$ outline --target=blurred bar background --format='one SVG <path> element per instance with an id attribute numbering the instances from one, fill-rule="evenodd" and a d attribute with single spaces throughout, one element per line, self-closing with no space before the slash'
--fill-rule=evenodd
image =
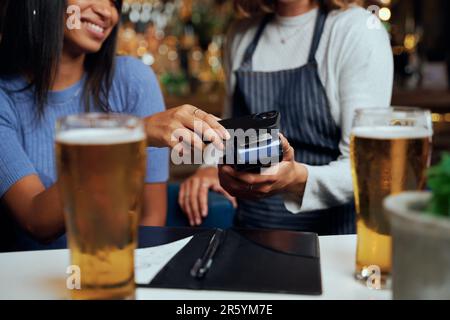
<path id="1" fill-rule="evenodd" d="M 232 1 L 222 0 L 124 0 L 121 29 L 119 37 L 118 54 L 137 56 L 147 65 L 151 66 L 158 76 L 168 109 L 188 102 L 220 117 L 224 99 L 224 75 L 222 63 L 222 52 L 227 29 L 234 17 Z M 433 164 L 440 159 L 440 154 L 444 151 L 450 151 L 450 91 L 449 87 L 450 71 L 450 4 L 449 0 L 380 0 L 365 2 L 364 6 L 369 10 L 376 9 L 379 16 L 390 35 L 395 64 L 395 82 L 391 105 L 427 108 L 432 111 L 434 127 L 434 147 L 432 159 Z M 171 166 L 171 181 L 183 180 L 196 166 Z"/>
<path id="2" fill-rule="evenodd" d="M 124 0 L 118 46 L 118 54 L 138 57 L 147 65 L 151 66 L 159 78 L 167 108 L 185 104 L 191 104 L 199 107 L 210 113 L 220 116 L 222 111 L 224 98 L 224 75 L 222 63 L 222 52 L 228 26 L 237 17 L 234 17 L 232 0 Z M 395 65 L 395 81 L 391 105 L 400 106 L 418 107 L 431 110 L 434 124 L 434 134 L 432 162 L 437 163 L 443 151 L 450 151 L 450 0 L 365 0 L 364 8 L 371 11 L 375 8 L 390 36 Z M 172 180 L 182 180 L 196 166 L 174 166 L 172 170 Z"/>
<path id="3" fill-rule="evenodd" d="M 125 0 L 122 16 L 122 25 L 118 50 L 120 54 L 132 55 L 140 58 L 158 74 L 168 108 L 186 103 L 198 106 L 213 114 L 220 116 L 222 110 L 224 93 L 224 75 L 222 65 L 222 51 L 227 28 L 234 18 L 233 14 L 232 1 L 216 0 Z M 432 110 L 435 134 L 434 141 L 433 163 L 439 159 L 442 151 L 450 149 L 450 92 L 449 88 L 450 68 L 450 5 L 448 0 L 382 0 L 378 1 L 366 1 L 365 6 L 369 10 L 375 4 L 379 9 L 378 14 L 390 35 L 395 63 L 395 82 L 392 105 L 426 108 Z M 179 180 L 186 176 L 193 168 L 182 166 L 172 170 L 172 180 Z"/>

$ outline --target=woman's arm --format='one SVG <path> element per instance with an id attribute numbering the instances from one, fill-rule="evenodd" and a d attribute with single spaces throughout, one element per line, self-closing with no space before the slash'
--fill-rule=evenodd
<path id="1" fill-rule="evenodd" d="M 3 200 L 19 225 L 37 240 L 44 243 L 48 243 L 56 239 L 64 233 L 65 228 L 64 221 L 63 208 L 60 199 L 58 183 L 47 189 L 43 185 L 40 180 L 35 174 L 22 179 L 13 185 L 8 192 L 4 195 Z M 140 224 L 147 226 L 164 226 L 166 221 L 167 199 L 167 183 L 157 183 L 155 184 L 146 184 L 144 191 L 144 200 L 143 211 Z"/>
<path id="2" fill-rule="evenodd" d="M 140 225 L 147 226 L 165 226 L 166 222 L 167 214 L 167 183 L 154 183 L 152 184 L 146 184 L 144 192 L 144 200 L 143 211 L 142 216 L 140 221 Z"/>
<path id="3" fill-rule="evenodd" d="M 32 236 L 42 242 L 49 242 L 55 239 L 64 232 L 64 217 L 57 184 L 47 189 L 40 179 L 37 172 L 21 144 L 17 133 L 20 129 L 18 119 L 14 111 L 14 105 L 0 88 L 0 200 L 8 209 L 8 213 L 16 220 L 18 224 Z"/>
<path id="4" fill-rule="evenodd" d="M 20 226 L 36 239 L 41 242 L 48 243 L 58 238 L 65 231 L 63 209 L 60 200 L 58 185 L 54 184 L 51 188 L 46 189 L 37 175 L 31 175 L 21 179 L 12 186 L 5 194 L 2 201 L 4 202 Z"/>
<path id="5" fill-rule="evenodd" d="M 10 102 L 8 96 L 0 89 L 0 200 L 6 204 L 14 219 L 37 240 L 44 242 L 49 242 L 55 239 L 64 232 L 64 217 L 57 183 L 46 190 L 27 154 L 23 149 L 18 135 L 19 123 L 14 111 L 14 104 Z M 149 143 L 158 146 L 175 146 L 172 136 L 174 130 L 184 130 L 189 132 L 189 136 L 204 144 L 201 140 L 193 131 L 195 121 L 203 125 L 203 131 L 211 127 L 215 128 L 223 134 L 228 134 L 224 128 L 219 125 L 214 117 L 192 106 L 184 106 L 166 111 L 151 109 L 152 103 L 161 106 L 162 98 L 155 102 L 152 95 L 157 93 L 161 97 L 156 77 L 152 77 L 153 86 L 149 86 L 148 76 L 150 72 L 144 73 L 144 79 L 138 77 L 130 82 L 130 86 L 139 88 L 137 94 L 139 110 L 134 111 L 136 115 L 145 118 Z M 155 163 L 160 168 L 156 171 L 161 172 L 162 163 Z M 132 100 L 124 101 L 124 105 L 131 104 Z M 134 66 L 138 68 L 147 67 L 141 64 Z M 150 155 L 149 159 L 154 162 L 155 158 Z M 147 110 L 141 106 L 148 106 Z M 164 164 L 167 165 L 167 156 Z M 132 74 L 134 70 L 129 70 Z"/>
<path id="6" fill-rule="evenodd" d="M 278 165 L 266 171 L 264 175 L 249 174 L 236 172 L 229 166 L 220 166 L 219 173 L 221 184 L 231 195 L 246 198 L 260 198 L 279 193 L 284 194 L 286 208 L 293 213 L 305 212 L 327 208 L 343 204 L 351 200 L 353 192 L 349 156 L 349 143 L 353 117 L 356 108 L 384 108 L 389 107 L 391 98 L 393 78 L 393 60 L 387 32 L 383 29 L 368 29 L 366 24 L 369 14 L 360 8 L 351 19 L 347 19 L 347 24 L 340 24 L 339 37 L 329 44 L 330 54 L 333 58 L 332 65 L 337 68 L 336 85 L 338 87 L 341 130 L 341 140 L 339 146 L 341 155 L 337 160 L 322 166 L 310 166 L 293 161 L 293 157 L 287 157 Z M 284 149 L 290 148 L 286 139 L 282 139 Z"/>
<path id="7" fill-rule="evenodd" d="M 308 171 L 308 179 L 302 196 L 294 194 L 287 194 L 285 204 L 288 210 L 294 213 L 304 212 L 336 206 L 352 200 L 353 194 L 353 188 L 349 156 L 350 148 L 350 136 L 355 109 L 362 108 L 386 108 L 390 106 L 393 81 L 393 57 L 388 34 L 382 25 L 379 29 L 371 29 L 367 27 L 367 20 L 371 14 L 361 9 L 355 9 L 348 13 L 347 19 L 340 24 L 332 41 L 329 45 L 330 49 L 336 49 L 329 54 L 330 64 L 336 68 L 336 85 L 338 89 L 341 135 L 339 147 L 341 155 L 337 160 L 323 166 L 305 166 Z"/>
<path id="8" fill-rule="evenodd" d="M 0 199 L 8 208 L 10 213 L 22 228 L 38 241 L 48 243 L 58 238 L 65 230 L 63 209 L 57 183 L 46 189 L 21 146 L 13 129 L 8 125 L 2 124 L 0 118 L 0 137 L 4 142 L 0 147 Z M 166 183 L 158 183 L 146 187 L 145 193 L 146 203 L 142 223 L 146 225 L 164 225 L 166 217 Z M 166 181 L 168 161 L 167 150 L 155 148 L 149 152 L 150 171 L 148 171 L 147 182 Z M 168 117 L 167 122 L 173 121 Z"/>
<path id="9" fill-rule="evenodd" d="M 144 119 L 148 145 L 154 147 L 170 147 L 175 149 L 186 146 L 201 149 L 204 145 L 203 141 L 211 141 L 220 148 L 221 142 L 229 133 L 218 123 L 217 118 L 191 105 L 184 105 L 166 110 L 158 80 L 153 70 L 136 58 L 128 57 L 117 57 L 116 73 L 113 85 L 120 97 L 122 107 L 117 111 L 131 114 Z M 180 143 L 179 137 L 183 137 L 183 143 Z M 182 150 L 187 151 L 187 147 Z"/>

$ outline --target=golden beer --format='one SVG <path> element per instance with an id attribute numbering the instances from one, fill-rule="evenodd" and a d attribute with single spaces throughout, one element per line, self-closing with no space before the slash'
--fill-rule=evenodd
<path id="1" fill-rule="evenodd" d="M 383 200 L 386 196 L 399 193 L 406 190 L 419 190 L 424 188 L 426 180 L 425 172 L 429 164 L 431 145 L 431 138 L 430 131 L 424 128 L 403 126 L 378 126 L 373 127 L 354 127 L 351 137 L 350 151 L 357 218 L 357 230 L 358 236 L 356 260 L 356 277 L 361 280 L 367 280 L 374 272 L 373 266 L 379 267 L 381 284 L 385 284 L 391 270 L 391 243 L 389 219 L 385 214 L 382 206 Z"/>
<path id="2" fill-rule="evenodd" d="M 143 131 L 123 128 L 80 128 L 61 132 L 56 136 L 56 152 L 60 189 L 64 207 L 69 247 L 71 251 L 71 264 L 80 267 L 81 290 L 72 290 L 72 297 L 76 299 L 113 299 L 134 297 L 134 251 L 137 245 L 137 227 L 142 204 L 143 189 L 146 166 L 146 145 Z"/>

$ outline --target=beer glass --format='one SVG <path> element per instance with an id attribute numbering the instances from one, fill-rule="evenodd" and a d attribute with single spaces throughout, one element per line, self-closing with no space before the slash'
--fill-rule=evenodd
<path id="1" fill-rule="evenodd" d="M 391 266 L 391 241 L 389 221 L 383 209 L 382 202 L 386 196 L 399 193 L 406 190 L 420 190 L 425 187 L 426 177 L 425 173 L 430 161 L 432 129 L 431 114 L 427 111 L 414 108 L 378 108 L 374 109 L 360 109 L 356 111 L 351 134 L 350 153 L 357 219 L 357 231 L 356 278 L 376 288 L 389 287 Z"/>
<path id="2" fill-rule="evenodd" d="M 80 270 L 81 290 L 72 289 L 72 299 L 111 299 L 134 298 L 134 253 L 137 243 L 137 229 L 142 203 L 144 180 L 146 169 L 146 140 L 143 123 L 139 118 L 125 115 L 107 114 L 82 114 L 65 117 L 57 122 L 56 135 L 56 152 L 59 187 L 65 214 L 68 241 L 71 253 L 71 263 Z"/>

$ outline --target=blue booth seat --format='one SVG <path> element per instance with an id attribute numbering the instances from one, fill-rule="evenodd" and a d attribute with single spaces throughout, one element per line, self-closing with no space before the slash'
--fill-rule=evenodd
<path id="1" fill-rule="evenodd" d="M 231 202 L 222 195 L 212 191 L 210 191 L 208 195 L 208 216 L 203 221 L 200 227 L 211 228 L 220 228 L 225 229 L 232 226 L 234 217 L 235 210 L 232 205 Z M 166 226 L 173 227 L 189 226 L 189 222 L 186 216 L 182 211 L 178 203 L 179 184 L 171 183 L 168 186 L 168 206 Z"/>

